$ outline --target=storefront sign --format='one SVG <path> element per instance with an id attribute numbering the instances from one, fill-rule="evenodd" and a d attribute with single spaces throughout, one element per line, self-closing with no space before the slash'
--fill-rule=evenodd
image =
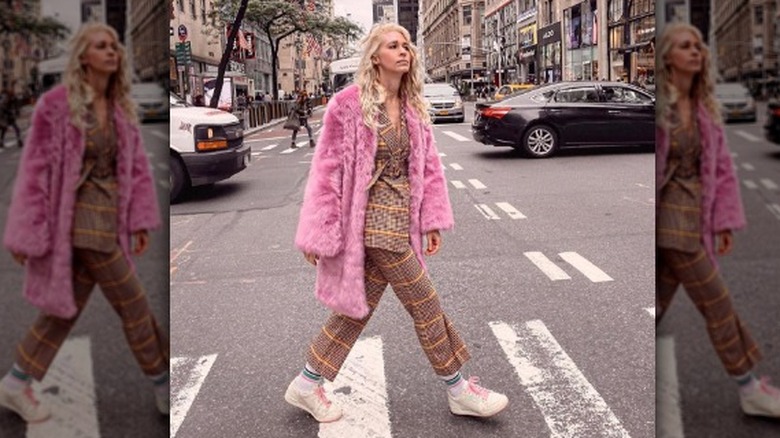
<path id="1" fill-rule="evenodd" d="M 519 29 L 518 36 L 518 43 L 520 47 L 528 47 L 532 45 L 536 45 L 537 41 L 537 28 L 536 24 L 531 24 L 533 25 L 526 26 Z"/>
<path id="2" fill-rule="evenodd" d="M 538 30 L 538 44 L 543 45 L 561 41 L 561 24 L 562 23 L 558 22 Z"/>

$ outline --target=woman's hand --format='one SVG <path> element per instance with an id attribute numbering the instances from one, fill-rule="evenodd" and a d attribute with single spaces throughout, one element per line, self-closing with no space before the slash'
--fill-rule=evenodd
<path id="1" fill-rule="evenodd" d="M 27 258 L 27 256 L 23 254 L 14 252 L 12 252 L 12 255 L 15 261 L 21 265 L 24 266 L 26 262 Z"/>
<path id="2" fill-rule="evenodd" d="M 307 261 L 314 266 L 318 266 L 317 265 L 319 259 L 319 256 L 315 255 L 316 254 L 304 252 L 304 256 Z"/>
<path id="3" fill-rule="evenodd" d="M 133 237 L 134 243 L 132 253 L 137 256 L 141 255 L 147 250 L 149 238 L 147 230 L 141 230 L 133 233 Z"/>
<path id="4" fill-rule="evenodd" d="M 717 251 L 718 255 L 726 255 L 730 253 L 733 247 L 733 235 L 730 229 L 722 232 L 717 233 Z"/>
<path id="5" fill-rule="evenodd" d="M 441 246 L 441 236 L 439 230 L 434 230 L 426 233 L 427 243 L 427 247 L 424 255 L 430 256 L 435 255 L 439 250 Z"/>

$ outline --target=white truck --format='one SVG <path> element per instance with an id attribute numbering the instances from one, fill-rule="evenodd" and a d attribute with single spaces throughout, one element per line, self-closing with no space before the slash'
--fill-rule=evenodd
<path id="1" fill-rule="evenodd" d="M 237 117 L 230 113 L 215 108 L 191 106 L 171 93 L 170 101 L 170 201 L 175 202 L 191 187 L 210 184 L 229 178 L 247 167 L 250 162 L 251 147 L 243 143 L 243 130 Z"/>

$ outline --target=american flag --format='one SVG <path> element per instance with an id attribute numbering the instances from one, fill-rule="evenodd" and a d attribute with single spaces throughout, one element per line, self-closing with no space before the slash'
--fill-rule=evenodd
<path id="1" fill-rule="evenodd" d="M 306 52 L 307 56 L 312 54 L 316 57 L 321 57 L 322 53 L 322 48 L 319 42 L 314 35 L 308 34 L 307 37 L 307 41 Z"/>

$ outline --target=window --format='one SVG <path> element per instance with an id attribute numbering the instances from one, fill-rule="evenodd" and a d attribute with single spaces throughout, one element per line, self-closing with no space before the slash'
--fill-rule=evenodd
<path id="1" fill-rule="evenodd" d="M 206 4 L 206 0 L 202 0 L 200 1 L 201 15 L 201 20 L 202 24 L 206 24 L 207 22 Z"/>
<path id="2" fill-rule="evenodd" d="M 195 0 L 190 0 L 189 2 L 190 10 L 190 14 L 192 19 L 197 19 L 196 5 Z"/>
<path id="3" fill-rule="evenodd" d="M 177 1 L 179 8 L 180 11 L 183 12 L 185 11 L 184 2 L 184 0 L 177 0 Z"/>
<path id="4" fill-rule="evenodd" d="M 463 8 L 463 24 L 466 25 L 471 25 L 472 21 L 472 7 L 469 5 L 464 5 Z"/>
<path id="5" fill-rule="evenodd" d="M 633 89 L 622 87 L 604 87 L 605 98 L 607 102 L 625 103 L 634 104 L 643 104 L 652 102 L 652 98 Z"/>
<path id="6" fill-rule="evenodd" d="M 757 25 L 762 25 L 763 23 L 763 6 L 761 5 L 756 5 L 754 9 L 754 24 Z"/>
<path id="7" fill-rule="evenodd" d="M 555 102 L 572 103 L 584 103 L 597 102 L 599 101 L 598 94 L 595 87 L 579 87 L 577 88 L 571 88 L 558 91 L 555 97 Z"/>

